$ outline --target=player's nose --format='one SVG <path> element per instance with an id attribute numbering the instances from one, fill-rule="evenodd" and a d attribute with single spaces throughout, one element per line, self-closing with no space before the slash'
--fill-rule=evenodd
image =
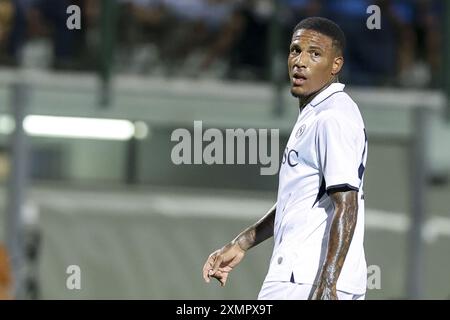
<path id="1" fill-rule="evenodd" d="M 307 56 L 305 52 L 302 52 L 294 58 L 293 64 L 293 68 L 306 68 L 307 66 Z"/>

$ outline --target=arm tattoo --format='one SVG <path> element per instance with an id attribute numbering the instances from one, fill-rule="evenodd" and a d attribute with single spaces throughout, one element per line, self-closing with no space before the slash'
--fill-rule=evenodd
<path id="1" fill-rule="evenodd" d="M 359 193 L 355 191 L 337 191 L 330 194 L 332 200 L 335 207 L 334 215 L 331 226 L 330 231 L 326 259 L 323 266 L 319 282 L 319 286 L 324 286 L 330 288 L 335 289 L 337 282 L 339 276 L 353 236 L 357 220 L 358 204 L 357 198 Z"/>
<path id="2" fill-rule="evenodd" d="M 276 210 L 276 202 L 273 207 L 258 221 L 253 225 L 249 227 L 240 233 L 233 241 L 238 243 L 241 248 L 245 251 L 255 246 L 269 238 L 273 236 L 274 223 Z"/>

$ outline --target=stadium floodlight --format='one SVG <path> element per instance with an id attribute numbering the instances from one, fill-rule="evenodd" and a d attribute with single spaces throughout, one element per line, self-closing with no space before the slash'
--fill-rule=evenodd
<path id="1" fill-rule="evenodd" d="M 48 116 L 36 115 L 30 115 L 25 117 L 23 124 L 25 132 L 29 135 L 35 136 L 71 138 L 86 139 L 113 140 L 126 141 L 132 139 L 135 133 L 135 127 L 133 122 L 127 120 L 109 119 L 74 117 Z"/>

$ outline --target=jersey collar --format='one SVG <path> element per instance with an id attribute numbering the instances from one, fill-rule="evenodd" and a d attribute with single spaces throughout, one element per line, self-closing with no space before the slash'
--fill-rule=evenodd
<path id="1" fill-rule="evenodd" d="M 331 83 L 326 89 L 321 92 L 315 97 L 313 99 L 309 104 L 314 107 L 316 106 L 325 100 L 332 95 L 337 92 L 343 92 L 343 90 L 345 86 L 345 84 L 339 83 Z"/>

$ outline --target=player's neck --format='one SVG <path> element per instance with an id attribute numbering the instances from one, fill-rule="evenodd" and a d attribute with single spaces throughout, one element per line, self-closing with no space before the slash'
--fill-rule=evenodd
<path id="1" fill-rule="evenodd" d="M 315 97 L 327 88 L 333 83 L 335 83 L 339 81 L 337 76 L 333 76 L 329 82 L 322 87 L 322 88 L 308 96 L 303 97 L 299 97 L 299 106 L 300 112 L 302 112 L 306 105 L 312 101 Z"/>

